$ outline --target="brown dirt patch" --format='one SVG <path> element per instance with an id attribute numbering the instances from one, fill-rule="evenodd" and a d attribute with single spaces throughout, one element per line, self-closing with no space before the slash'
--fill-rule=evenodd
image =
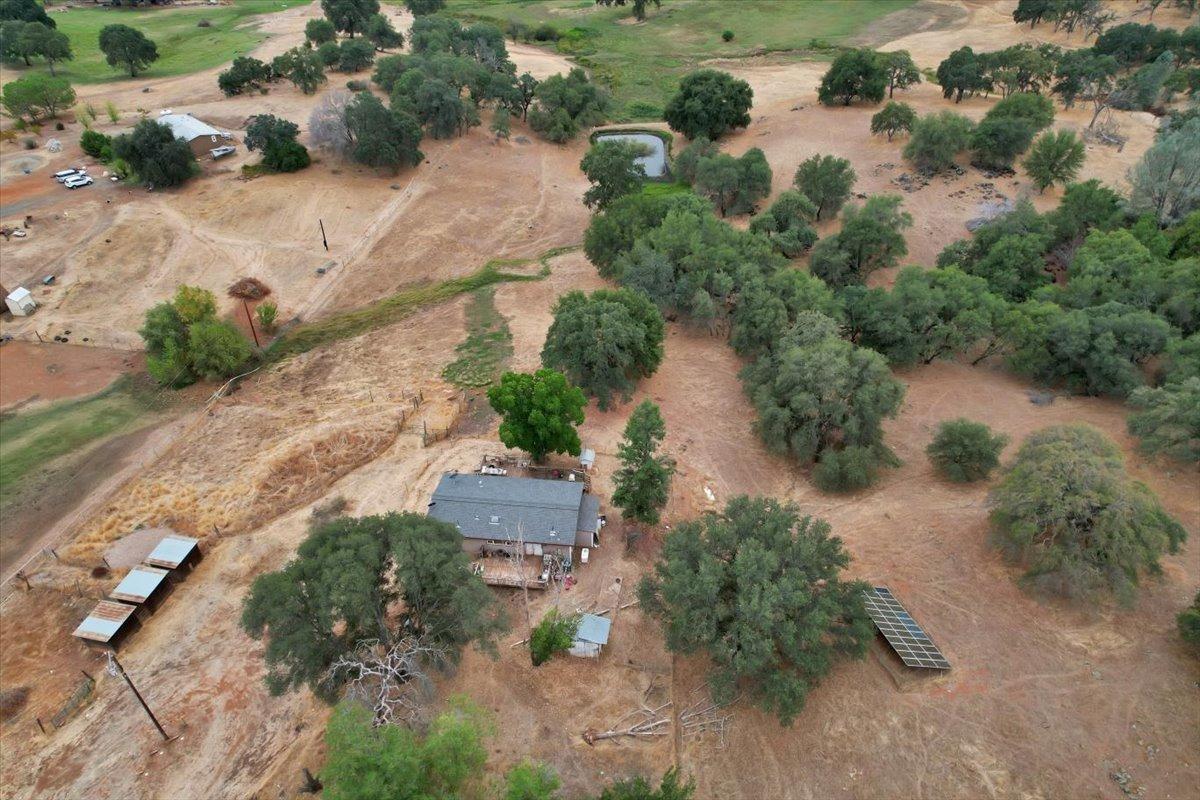
<path id="1" fill-rule="evenodd" d="M 120 375 L 141 370 L 143 360 L 141 354 L 118 351 L 95 347 L 13 341 L 0 347 L 0 370 L 5 378 L 0 383 L 0 411 L 32 403 L 77 397 L 95 393 L 109 385 Z"/>

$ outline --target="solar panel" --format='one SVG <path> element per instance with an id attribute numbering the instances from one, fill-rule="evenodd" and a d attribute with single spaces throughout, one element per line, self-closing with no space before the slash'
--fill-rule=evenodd
<path id="1" fill-rule="evenodd" d="M 886 587 L 875 587 L 864 592 L 866 609 L 872 620 L 906 666 L 917 668 L 940 669 L 950 669 L 950 664 L 919 625 Z"/>

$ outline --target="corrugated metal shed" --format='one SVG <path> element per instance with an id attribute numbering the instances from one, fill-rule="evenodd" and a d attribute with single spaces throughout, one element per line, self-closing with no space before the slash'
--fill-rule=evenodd
<path id="1" fill-rule="evenodd" d="M 168 113 L 160 115 L 157 121 L 170 127 L 175 137 L 189 142 L 198 137 L 204 136 L 209 137 L 222 137 L 222 132 L 189 114 Z"/>
<path id="2" fill-rule="evenodd" d="M 580 624 L 575 636 L 575 640 L 594 644 L 603 645 L 608 643 L 611 626 L 611 620 L 605 617 L 586 613 L 581 615 Z"/>
<path id="3" fill-rule="evenodd" d="M 74 632 L 74 636 L 99 642 L 109 642 L 128 621 L 130 617 L 136 610 L 135 606 L 113 601 L 100 601 L 93 610 L 80 624 Z"/>
<path id="4" fill-rule="evenodd" d="M 168 574 L 167 570 L 148 566 L 140 566 L 132 569 L 110 594 L 113 599 L 140 604 L 146 601 L 166 578 Z"/>
<path id="5" fill-rule="evenodd" d="M 587 448 L 582 450 L 580 457 L 580 464 L 585 469 L 589 469 L 594 465 L 596 456 L 595 449 Z"/>
<path id="6" fill-rule="evenodd" d="M 164 537 L 145 559 L 146 564 L 170 569 L 174 569 L 184 562 L 198 543 L 198 539 L 176 535 L 169 535 Z"/>
<path id="7" fill-rule="evenodd" d="M 443 475 L 433 494 L 428 512 L 429 516 L 456 525 L 465 538 L 516 541 L 519 535 L 528 543 L 574 545 L 584 498 L 583 485 L 578 482 L 457 473 Z"/>

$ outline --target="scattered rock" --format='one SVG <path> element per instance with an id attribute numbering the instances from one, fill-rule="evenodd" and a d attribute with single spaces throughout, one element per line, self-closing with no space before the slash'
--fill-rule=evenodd
<path id="1" fill-rule="evenodd" d="M 402 187 L 398 184 L 392 183 L 394 184 L 390 184 L 390 188 L 394 190 L 398 190 Z"/>

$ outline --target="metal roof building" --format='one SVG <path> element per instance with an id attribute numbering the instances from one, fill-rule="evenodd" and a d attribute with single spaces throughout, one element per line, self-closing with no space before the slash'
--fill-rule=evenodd
<path id="1" fill-rule="evenodd" d="M 606 617 L 586 613 L 581 615 L 580 623 L 569 651 L 572 655 L 587 657 L 598 657 L 604 645 L 608 643 L 611 627 L 611 620 Z"/>
<path id="2" fill-rule="evenodd" d="M 194 153 L 201 155 L 225 141 L 231 138 L 229 133 L 221 131 L 191 115 L 186 113 L 164 113 L 157 118 L 157 122 L 169 126 L 176 139 L 183 140 L 189 144 Z"/>
<path id="3" fill-rule="evenodd" d="M 191 569 L 200 558 L 200 553 L 197 539 L 173 534 L 169 534 L 163 538 L 147 556 L 144 560 L 146 564 L 167 569 L 177 569 L 181 567 Z"/>
<path id="4" fill-rule="evenodd" d="M 166 593 L 169 583 L 167 579 L 169 572 L 165 569 L 147 566 L 139 566 L 132 569 L 109 595 L 112 599 L 139 605 L 156 605 Z"/>
<path id="5" fill-rule="evenodd" d="M 99 602 L 72 634 L 76 637 L 82 639 L 88 646 L 115 649 L 123 639 L 136 625 L 136 621 L 133 617 L 136 607 L 128 604 L 106 600 Z"/>
<path id="6" fill-rule="evenodd" d="M 580 482 L 459 473 L 443 474 L 427 508 L 429 516 L 455 525 L 466 539 L 494 542 L 514 542 L 520 539 L 530 544 L 570 547 L 593 547 L 598 545 L 599 519 L 599 499 L 586 493 Z"/>

